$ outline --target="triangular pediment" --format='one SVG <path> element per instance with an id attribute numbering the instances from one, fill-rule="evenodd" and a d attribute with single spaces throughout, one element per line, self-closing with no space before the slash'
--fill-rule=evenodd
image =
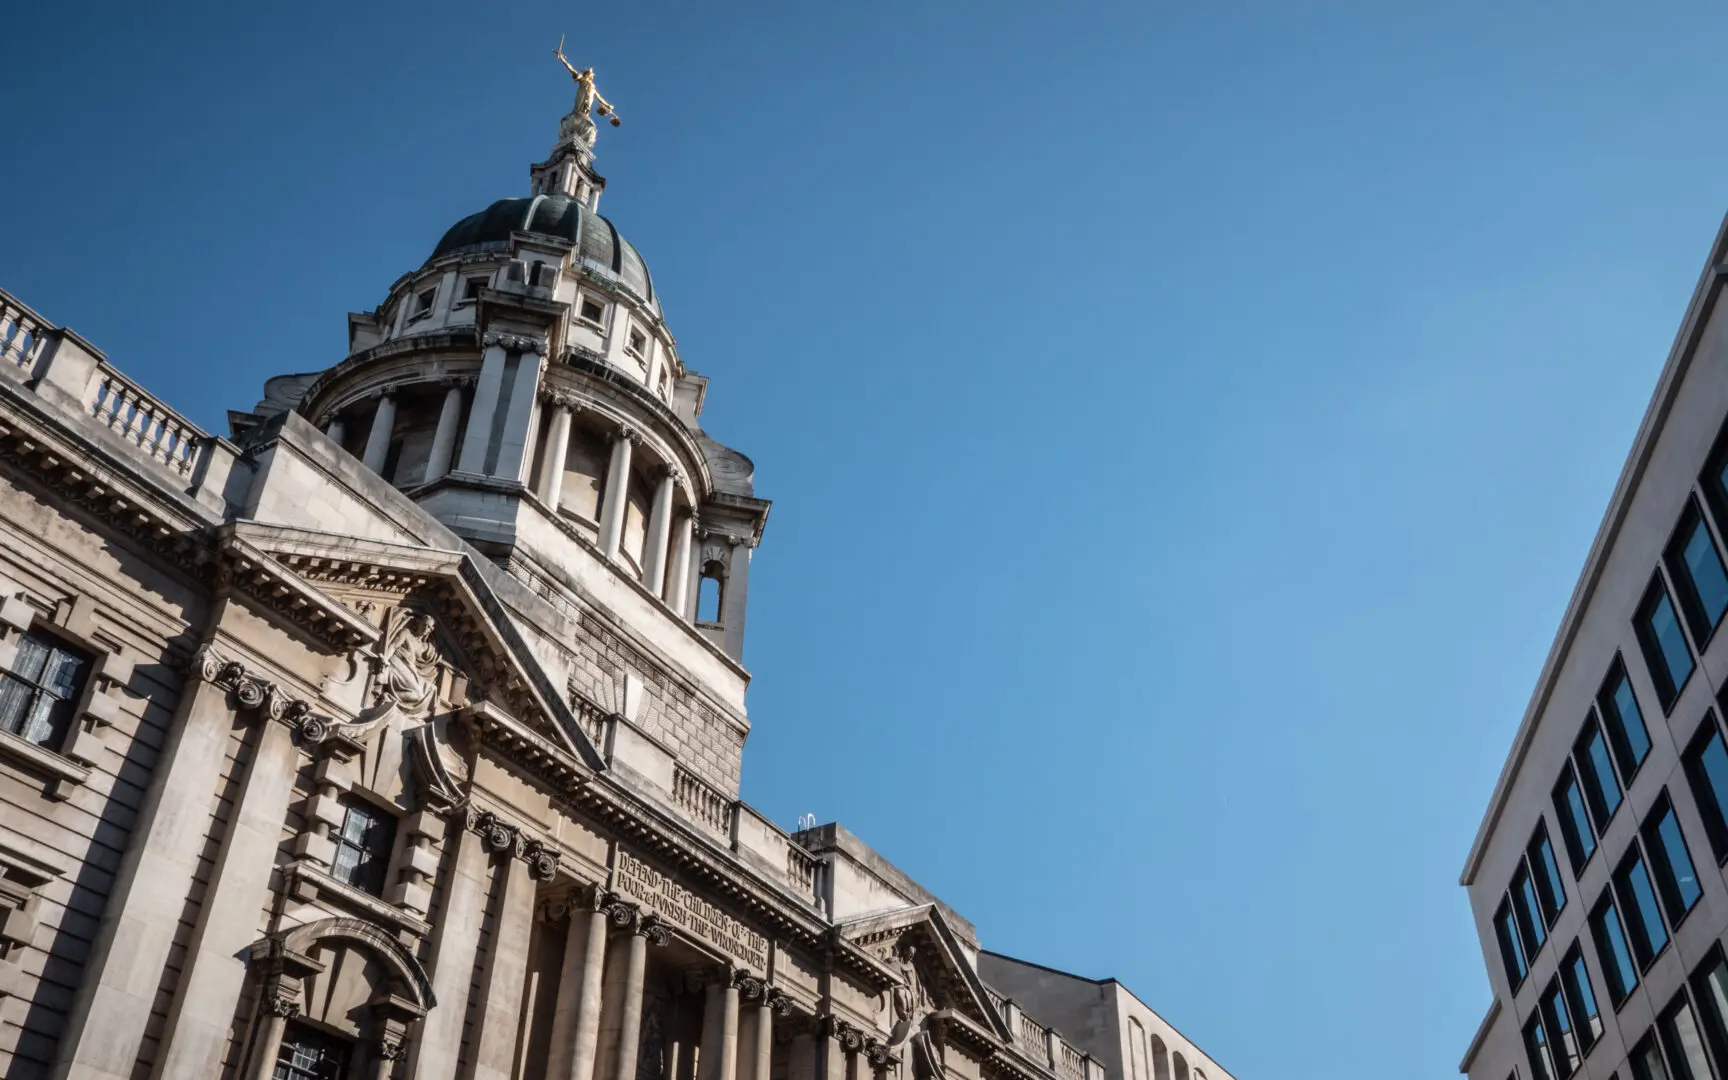
<path id="1" fill-rule="evenodd" d="M 332 651 L 352 658 L 355 669 L 400 669 L 411 693 L 435 693 L 465 705 L 464 714 L 478 725 L 488 744 L 500 747 L 533 771 L 561 784 L 578 782 L 606 767 L 583 722 L 560 695 L 468 554 L 332 535 L 315 531 L 238 521 L 222 529 L 222 572 L 233 586 Z M 377 708 L 374 695 L 359 707 Z M 417 664 L 425 670 L 423 681 L 415 673 Z"/>
<path id="2" fill-rule="evenodd" d="M 861 916 L 840 924 L 840 936 L 889 970 L 916 996 L 925 999 L 916 1004 L 933 1012 L 952 1011 L 1006 1041 L 1010 1035 L 972 965 L 968 962 L 960 942 L 935 904 L 922 904 Z"/>

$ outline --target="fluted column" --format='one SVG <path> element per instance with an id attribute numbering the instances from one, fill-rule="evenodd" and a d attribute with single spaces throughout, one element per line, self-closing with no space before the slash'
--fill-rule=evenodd
<path id="1" fill-rule="evenodd" d="M 635 1080 L 640 1042 L 647 946 L 651 938 L 657 944 L 663 944 L 667 938 L 666 930 L 653 918 L 637 918 L 629 938 L 623 984 L 619 1044 L 611 1080 Z"/>
<path id="2" fill-rule="evenodd" d="M 609 917 L 596 887 L 588 893 L 588 903 L 572 905 L 547 1065 L 548 1080 L 592 1080 L 597 1051 L 601 1012 L 601 1001 Z"/>
<path id="3" fill-rule="evenodd" d="M 537 494 L 550 510 L 556 512 L 560 504 L 563 480 L 570 441 L 570 433 L 575 404 L 573 399 L 563 394 L 551 394 L 545 404 L 553 410 L 545 443 L 541 449 L 540 478 Z"/>
<path id="4" fill-rule="evenodd" d="M 396 396 L 394 392 L 385 392 L 379 398 L 363 455 L 363 464 L 373 472 L 381 474 L 386 461 L 396 414 Z"/>
<path id="5" fill-rule="evenodd" d="M 615 561 L 619 555 L 626 509 L 629 495 L 629 481 L 632 447 L 640 438 L 639 434 L 627 426 L 621 426 L 614 438 L 608 471 L 600 524 L 600 545 L 605 556 Z"/>
<path id="6" fill-rule="evenodd" d="M 667 466 L 657 486 L 647 529 L 643 584 L 657 597 L 663 597 L 665 593 L 664 582 L 667 565 L 667 551 L 673 508 L 673 499 L 682 476 L 676 468 Z"/>
<path id="7" fill-rule="evenodd" d="M 672 528 L 672 549 L 665 575 L 664 599 L 674 613 L 681 618 L 687 618 L 688 589 L 690 577 L 689 566 L 691 556 L 694 515 L 686 512 L 678 515 Z"/>
<path id="8" fill-rule="evenodd" d="M 466 379 L 458 377 L 448 380 L 425 475 L 425 481 L 430 482 L 439 479 L 449 471 L 454 456 L 456 433 L 460 425 Z"/>

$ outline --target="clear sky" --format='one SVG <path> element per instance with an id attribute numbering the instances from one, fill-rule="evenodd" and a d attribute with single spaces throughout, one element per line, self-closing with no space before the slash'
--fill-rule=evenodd
<path id="1" fill-rule="evenodd" d="M 346 311 L 372 309 L 456 219 L 525 188 L 572 94 L 550 51 L 562 31 L 626 121 L 600 135 L 606 212 L 646 255 L 685 361 L 712 378 L 704 425 L 753 457 L 774 513 L 752 571 L 745 798 L 788 827 L 800 813 L 841 821 L 973 920 L 988 947 L 1091 976 L 1117 976 L 1241 1078 L 1451 1077 L 1490 998 L 1458 871 L 1728 197 L 1722 70 L 1728 12 L 1720 3 L 1122 3 L 485 4 L 424 0 L 412 4 L 21 4 L 6 16 L 0 101 L 0 285 L 99 344 L 123 368 L 210 428 L 253 402 L 266 375 L 326 367 L 344 355 Z"/>

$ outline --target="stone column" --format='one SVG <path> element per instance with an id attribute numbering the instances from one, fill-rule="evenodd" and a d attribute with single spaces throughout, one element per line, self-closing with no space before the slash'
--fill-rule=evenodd
<path id="1" fill-rule="evenodd" d="M 243 1074 L 244 1080 L 272 1080 L 284 1033 L 287 1019 L 299 1014 L 298 989 L 292 985 L 285 987 L 279 985 L 268 989 L 261 1002 L 256 1036 L 253 1042 L 252 1052 Z"/>
<path id="2" fill-rule="evenodd" d="M 507 356 L 502 336 L 488 332 L 482 338 L 485 348 L 473 398 L 470 406 L 468 422 L 457 467 L 462 473 L 484 474 L 487 451 L 495 425 L 496 415 Z"/>
<path id="3" fill-rule="evenodd" d="M 125 1080 L 130 1077 L 198 862 L 234 719 L 226 688 L 213 682 L 221 662 L 203 651 L 195 657 L 163 748 L 156 755 L 150 783 L 86 960 L 80 986 L 63 1029 L 53 1076 L 97 1080 Z M 220 623 L 226 600 L 211 614 L 211 623 Z"/>
<path id="4" fill-rule="evenodd" d="M 628 940 L 623 985 L 618 1052 L 615 1059 L 612 1080 L 635 1080 L 640 1042 L 647 946 L 651 938 L 657 944 L 664 944 L 668 933 L 652 918 L 638 917 Z"/>
<path id="5" fill-rule="evenodd" d="M 664 597 L 667 604 L 678 617 L 687 619 L 688 589 L 690 576 L 689 569 L 692 546 L 693 515 L 686 512 L 678 515 L 672 528 L 672 549 L 666 570 Z"/>
<path id="6" fill-rule="evenodd" d="M 592 1080 L 597 1051 L 609 914 L 601 904 L 598 886 L 589 891 L 587 904 L 571 904 L 568 931 L 553 1022 L 546 1074 L 549 1080 Z"/>
<path id="7" fill-rule="evenodd" d="M 664 581 L 667 567 L 667 551 L 673 507 L 673 501 L 681 476 L 676 468 L 667 466 L 657 486 L 647 528 L 643 583 L 657 598 L 665 595 Z"/>
<path id="8" fill-rule="evenodd" d="M 606 482 L 599 532 L 600 545 L 605 556 L 613 561 L 618 559 L 627 504 L 632 446 L 640 437 L 634 430 L 626 426 L 621 426 L 614 438 Z"/>
<path id="9" fill-rule="evenodd" d="M 518 357 L 513 384 L 509 390 L 499 435 L 496 461 L 489 470 L 492 475 L 505 480 L 521 480 L 525 478 L 527 457 L 532 439 L 532 424 L 546 343 L 541 339 L 525 339 L 518 342 L 522 349 Z"/>
<path id="10" fill-rule="evenodd" d="M 339 415 L 330 420 L 325 430 L 326 436 L 340 447 L 346 439 L 346 428 L 344 418 Z"/>
<path id="11" fill-rule="evenodd" d="M 465 826 L 461 815 L 452 818 L 445 858 L 454 858 L 441 919 L 435 924 L 431 979 L 437 1005 L 421 1023 L 418 1037 L 411 1042 L 409 1074 L 419 1080 L 455 1080 L 476 951 L 475 928 L 483 922 L 487 899 L 487 854 L 481 837 Z"/>
<path id="12" fill-rule="evenodd" d="M 152 1076 L 161 1078 L 200 1077 L 218 1074 L 235 1002 L 240 997 L 247 971 L 244 955 L 258 935 L 257 917 L 265 902 L 291 797 L 299 757 L 288 725 L 268 719 L 268 697 L 259 707 L 257 744 L 201 904 Z"/>
<path id="13" fill-rule="evenodd" d="M 723 600 L 724 609 L 719 613 L 723 629 L 723 646 L 728 655 L 741 662 L 743 658 L 743 643 L 745 629 L 749 563 L 753 550 L 749 541 L 743 537 L 734 535 L 727 538 L 732 550 L 728 559 Z"/>
<path id="14" fill-rule="evenodd" d="M 743 1014 L 740 1025 L 736 1073 L 737 1080 L 770 1080 L 773 1040 L 773 1018 L 777 1010 L 784 1016 L 790 1004 L 784 997 L 753 976 L 745 975 L 736 980 Z"/>
<path id="15" fill-rule="evenodd" d="M 454 453 L 456 433 L 460 424 L 464 393 L 465 378 L 457 377 L 446 381 L 446 390 L 433 440 L 424 481 L 429 482 L 439 479 L 449 471 Z"/>
<path id="16" fill-rule="evenodd" d="M 522 998 L 533 920 L 535 888 L 528 864 L 514 854 L 515 837 L 503 853 L 495 872 L 499 877 L 497 892 L 497 915 L 480 993 L 479 1028 L 470 1080 L 510 1080 L 514 1072 Z"/>
<path id="17" fill-rule="evenodd" d="M 800 1024 L 801 1029 L 794 1035 L 789 1048 L 787 1080 L 817 1080 L 818 1068 L 816 1034 L 813 1021 Z"/>
<path id="18" fill-rule="evenodd" d="M 553 410 L 541 456 L 538 495 L 550 511 L 556 512 L 560 503 L 562 487 L 570 440 L 571 423 L 575 408 L 573 399 L 562 393 L 550 397 L 547 404 Z"/>
<path id="19" fill-rule="evenodd" d="M 379 397 L 362 459 L 368 469 L 381 474 L 386 462 L 396 414 L 396 393 L 387 391 Z"/>
<path id="20" fill-rule="evenodd" d="M 736 1080 L 736 1067 L 738 1039 L 739 990 L 732 982 L 730 972 L 726 972 L 709 983 L 705 990 L 705 1005 L 700 1047 L 698 1080 Z"/>

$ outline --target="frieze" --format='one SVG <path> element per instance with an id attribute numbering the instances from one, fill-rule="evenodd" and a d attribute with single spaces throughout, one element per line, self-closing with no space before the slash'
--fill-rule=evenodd
<path id="1" fill-rule="evenodd" d="M 614 890 L 638 901 L 655 915 L 756 971 L 766 971 L 768 960 L 767 939 L 712 903 L 702 898 L 627 851 L 619 848 L 613 883 Z"/>

